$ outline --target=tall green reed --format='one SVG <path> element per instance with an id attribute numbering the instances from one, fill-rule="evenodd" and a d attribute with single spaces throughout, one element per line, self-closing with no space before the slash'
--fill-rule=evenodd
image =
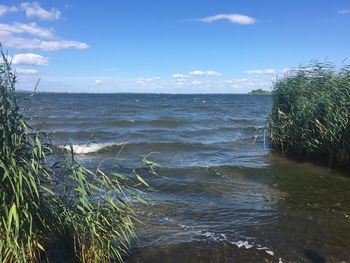
<path id="1" fill-rule="evenodd" d="M 343 166 L 349 164 L 350 158 L 350 68 L 346 65 L 337 70 L 335 66 L 329 63 L 321 63 L 315 62 L 309 66 L 291 70 L 282 78 L 276 80 L 273 86 L 273 106 L 269 121 L 269 127 L 270 137 L 273 147 L 281 151 L 283 155 L 297 157 L 305 159 L 313 159 L 327 162 L 329 166 Z"/>
<path id="2" fill-rule="evenodd" d="M 2 54 L 2 61 L 0 65 L 0 262 L 29 262 L 46 261 L 48 252 L 55 242 L 63 242 L 80 262 L 96 262 L 123 261 L 123 255 L 127 252 L 131 239 L 135 237 L 134 224 L 136 219 L 134 210 L 129 203 L 134 200 L 143 201 L 140 186 L 149 186 L 134 170 L 129 174 L 115 173 L 105 174 L 100 166 L 94 171 L 87 169 L 76 159 L 72 147 L 69 155 L 56 156 L 57 162 L 50 166 L 47 161 L 47 156 L 52 154 L 52 147 L 43 134 L 32 131 L 27 123 L 28 119 L 19 105 L 15 90 L 16 86 L 16 76 L 12 71 L 6 55 Z M 152 163 L 148 168 L 153 173 Z"/>

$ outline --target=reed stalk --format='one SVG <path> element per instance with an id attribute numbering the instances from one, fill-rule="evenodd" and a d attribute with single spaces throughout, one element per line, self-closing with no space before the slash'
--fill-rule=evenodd
<path id="1" fill-rule="evenodd" d="M 272 94 L 273 102 L 272 111 L 269 120 L 269 132 L 272 146 L 286 156 L 291 156 L 309 160 L 311 159 L 328 163 L 329 166 L 345 166 L 349 164 L 350 160 L 350 68 L 346 65 L 337 70 L 335 66 L 329 63 L 321 63 L 315 62 L 309 66 L 291 70 L 283 77 L 275 81 Z"/>
<path id="2" fill-rule="evenodd" d="M 129 174 L 123 174 L 115 173 L 107 174 L 99 167 L 94 171 L 87 169 L 76 158 L 72 148 L 70 155 L 55 156 L 57 162 L 53 165 L 48 164 L 47 157 L 52 155 L 52 146 L 42 133 L 34 132 L 28 125 L 28 117 L 20 106 L 16 92 L 16 76 L 12 71 L 6 55 L 2 52 L 2 60 L 0 66 L 0 262 L 33 262 L 46 261 L 50 249 L 55 242 L 63 242 L 68 250 L 72 251 L 75 258 L 82 262 L 96 262 L 123 261 L 123 255 L 127 253 L 130 242 L 135 235 L 134 228 L 135 212 L 130 203 L 134 200 L 141 200 L 142 193 L 139 189 L 141 185 L 147 186 L 146 182 L 134 171 Z"/>

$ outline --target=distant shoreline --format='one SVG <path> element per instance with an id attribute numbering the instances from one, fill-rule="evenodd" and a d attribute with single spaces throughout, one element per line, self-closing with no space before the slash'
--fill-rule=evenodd
<path id="1" fill-rule="evenodd" d="M 35 91 L 37 92 L 20 90 L 15 92 L 18 94 L 33 94 L 31 93 L 40 94 L 74 94 L 99 95 L 123 94 L 128 95 L 272 95 L 270 94 L 258 94 L 242 93 L 154 93 L 124 92 L 103 93 L 85 92 L 61 92 L 41 91 Z"/>
<path id="2" fill-rule="evenodd" d="M 248 95 L 271 95 L 272 93 L 273 92 L 261 89 L 255 89 L 257 90 L 253 90 L 248 93 Z"/>

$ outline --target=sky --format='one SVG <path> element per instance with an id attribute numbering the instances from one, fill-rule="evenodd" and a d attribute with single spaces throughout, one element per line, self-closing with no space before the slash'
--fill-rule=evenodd
<path id="1" fill-rule="evenodd" d="M 0 1 L 0 41 L 4 50 L 12 61 L 12 67 L 18 75 L 18 90 L 32 90 L 39 78 L 39 91 L 54 92 L 78 92 L 101 93 L 128 92 L 151 93 L 245 93 L 255 89 L 271 89 L 274 80 L 282 76 L 292 68 L 302 65 L 307 66 L 312 60 L 327 61 L 340 65 L 350 54 L 350 0 L 193 0 L 135 0 L 85 1 L 81 0 L 15 1 Z"/>

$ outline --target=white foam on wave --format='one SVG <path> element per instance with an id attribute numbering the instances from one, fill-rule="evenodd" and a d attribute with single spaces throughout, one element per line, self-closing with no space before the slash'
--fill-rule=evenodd
<path id="1" fill-rule="evenodd" d="M 167 217 L 165 217 L 161 219 L 161 221 L 166 222 L 174 222 L 174 219 Z"/>
<path id="2" fill-rule="evenodd" d="M 263 251 L 269 255 L 274 256 L 275 254 L 270 248 L 263 246 L 259 245 L 256 245 L 245 240 L 241 240 L 235 241 L 228 240 L 225 234 L 217 234 L 212 232 L 206 231 L 207 232 L 201 231 L 199 234 L 214 241 L 225 241 L 238 247 L 239 248 L 250 249 L 254 249 Z M 283 263 L 282 258 L 279 258 L 279 263 Z"/>
<path id="3" fill-rule="evenodd" d="M 202 236 L 204 236 L 211 239 L 215 241 L 219 241 L 223 240 L 224 237 L 222 236 L 217 236 L 215 233 L 211 232 L 207 232 L 209 231 L 202 233 Z"/>
<path id="4" fill-rule="evenodd" d="M 251 249 L 251 248 L 264 251 L 266 253 L 272 256 L 274 256 L 275 255 L 273 251 L 267 247 L 263 247 L 259 245 L 255 246 L 254 244 L 251 244 L 247 241 L 246 241 L 238 240 L 240 241 L 232 242 L 229 241 L 229 243 L 236 245 L 239 248 Z M 283 262 L 281 258 L 280 257 L 280 262 Z"/>
<path id="5" fill-rule="evenodd" d="M 72 145 L 73 149 L 73 152 L 76 154 L 84 154 L 97 152 L 107 147 L 110 147 L 116 145 L 123 145 L 119 143 L 91 143 L 89 144 L 74 144 Z M 71 145 L 65 145 L 59 147 L 62 148 L 70 152 L 71 150 Z"/>
<path id="6" fill-rule="evenodd" d="M 240 240 L 236 242 L 230 242 L 230 243 L 235 245 L 239 248 L 243 248 L 242 247 L 246 249 L 249 249 L 254 247 L 255 246 L 251 244 L 250 245 L 248 241 L 244 241 Z"/>

